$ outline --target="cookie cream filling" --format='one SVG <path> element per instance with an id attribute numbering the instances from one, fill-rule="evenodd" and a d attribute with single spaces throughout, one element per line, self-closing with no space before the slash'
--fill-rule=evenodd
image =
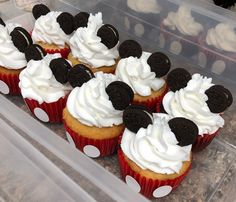
<path id="1" fill-rule="evenodd" d="M 111 127 L 114 125 L 119 125 L 123 122 L 122 117 L 123 111 L 117 110 L 113 107 L 112 103 L 109 99 L 109 97 L 106 91 L 106 87 L 112 82 L 117 80 L 117 76 L 110 74 L 104 74 L 101 72 L 96 73 L 94 78 L 85 83 L 81 87 L 77 87 L 73 89 L 68 98 L 67 104 L 67 108 L 71 115 L 75 118 L 80 122 L 88 126 L 93 126 L 101 128 L 102 127 Z"/>
<path id="2" fill-rule="evenodd" d="M 73 57 L 74 57 L 84 63 L 88 64 L 93 68 L 98 68 L 104 66 L 111 66 L 115 64 L 118 57 L 118 53 L 117 49 L 119 42 L 118 42 L 116 46 L 110 49 L 109 49 L 102 43 L 101 42 L 101 38 L 97 36 L 97 32 L 102 25 L 103 25 L 102 14 L 102 13 L 98 12 L 100 13 L 94 14 L 96 15 L 90 14 L 87 27 L 81 27 L 77 29 L 72 37 L 71 36 L 70 43 L 71 50 Z"/>
<path id="3" fill-rule="evenodd" d="M 138 94 L 142 96 L 147 96 L 151 95 L 152 91 L 156 91 L 160 89 L 164 86 L 165 82 L 165 80 L 161 78 L 157 78 L 155 73 L 151 71 L 151 69 L 147 62 L 148 58 L 152 54 L 147 52 L 143 52 L 141 57 L 140 58 L 134 57 L 130 57 L 121 59 L 118 64 L 116 70 L 115 74 L 117 75 L 120 80 L 126 83 L 131 87 L 135 94 Z"/>
<path id="4" fill-rule="evenodd" d="M 192 120 L 198 127 L 199 131 L 199 135 L 207 134 L 211 134 L 215 133 L 218 129 L 224 125 L 224 120 L 220 114 L 216 114 L 211 112 L 206 102 L 208 99 L 207 94 L 206 96 L 205 91 L 214 85 L 211 78 L 204 77 L 199 74 L 194 74 L 191 79 L 188 83 L 186 87 L 179 90 L 175 92 L 170 91 L 164 96 L 163 103 L 164 108 L 166 112 L 170 115 L 174 117 L 183 117 Z"/>
<path id="5" fill-rule="evenodd" d="M 166 19 L 164 19 L 163 24 L 172 30 L 176 30 L 176 29 L 181 33 L 185 35 L 191 36 L 195 36 L 199 35 L 200 32 L 203 31 L 203 26 L 199 23 L 195 21 L 191 14 L 191 10 L 186 6 L 180 6 L 177 12 L 169 12 L 169 13 Z"/>
<path id="6" fill-rule="evenodd" d="M 184 161 L 189 161 L 191 152 L 192 145 L 184 146 L 183 147 L 179 146 L 175 134 L 171 130 L 167 122 L 172 118 L 170 116 L 163 114 L 154 114 L 154 122 L 146 128 L 140 128 L 138 132 L 135 134 L 126 128 L 123 134 L 121 144 L 121 148 L 125 155 L 143 169 L 148 169 L 154 172 L 164 174 L 168 174 L 179 173 L 182 167 Z"/>

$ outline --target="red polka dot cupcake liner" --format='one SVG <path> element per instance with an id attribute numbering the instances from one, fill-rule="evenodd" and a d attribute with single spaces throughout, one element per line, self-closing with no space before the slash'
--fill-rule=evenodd
<path id="1" fill-rule="evenodd" d="M 65 109 L 67 99 L 67 95 L 66 97 L 62 98 L 61 97 L 58 101 L 50 103 L 43 102 L 42 104 L 38 104 L 40 103 L 38 101 L 26 98 L 24 100 L 29 109 L 36 118 L 43 122 L 56 123 L 62 123 L 62 114 L 64 107 Z"/>
<path id="2" fill-rule="evenodd" d="M 133 101 L 133 104 L 142 105 L 146 107 L 147 107 L 147 109 L 151 111 L 152 112 L 153 112 L 160 108 L 160 106 L 165 95 L 168 91 L 168 87 L 166 87 L 165 91 L 159 96 L 155 98 L 149 99 L 146 101 Z"/>
<path id="3" fill-rule="evenodd" d="M 78 149 L 84 153 L 88 156 L 92 158 L 103 157 L 111 155 L 116 151 L 117 151 L 118 144 L 118 140 L 119 136 L 115 137 L 116 138 L 104 139 L 100 139 L 102 140 L 88 138 L 84 137 L 81 135 L 77 133 L 70 128 L 68 126 L 64 121 L 65 130 L 66 128 L 66 133 L 68 141 Z"/>
<path id="4" fill-rule="evenodd" d="M 199 135 L 198 136 L 195 142 L 192 147 L 192 151 L 194 152 L 198 152 L 201 151 L 207 147 L 218 134 L 219 136 L 219 133 L 220 129 L 215 132 L 216 133 L 210 134 L 204 134 L 203 136 Z"/>
<path id="5" fill-rule="evenodd" d="M 19 75 L 15 74 L 8 74 L 0 73 L 0 91 L 2 94 L 19 95 L 20 95 L 19 80 Z"/>
<path id="6" fill-rule="evenodd" d="M 146 197 L 150 199 L 156 198 L 160 198 L 168 195 L 169 194 L 178 187 L 188 173 L 191 167 L 191 164 L 184 174 L 174 179 L 166 180 L 155 180 L 142 176 L 138 173 L 133 170 L 132 169 L 128 164 L 126 160 L 122 150 L 120 148 L 118 151 L 118 157 L 120 166 L 121 174 L 121 175 L 124 181 L 135 191 L 140 193 Z"/>
<path id="7" fill-rule="evenodd" d="M 47 52 L 45 53 L 51 54 L 60 53 L 62 57 L 62 58 L 67 59 L 68 56 L 71 50 L 69 49 L 71 48 L 66 48 L 66 47 L 62 49 L 45 49 L 47 48 L 43 49 Z"/>

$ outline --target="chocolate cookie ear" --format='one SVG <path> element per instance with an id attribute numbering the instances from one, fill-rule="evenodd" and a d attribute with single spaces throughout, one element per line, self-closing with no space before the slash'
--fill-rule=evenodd
<path id="1" fill-rule="evenodd" d="M 74 16 L 74 29 L 76 30 L 81 27 L 87 27 L 89 17 L 89 13 L 85 12 L 82 12 L 78 13 L 78 14 Z"/>
<path id="2" fill-rule="evenodd" d="M 130 86 L 123 82 L 119 81 L 114 81 L 108 85 L 106 89 L 106 93 L 108 94 L 109 98 L 109 99 L 112 103 L 113 107 L 118 110 L 123 110 L 128 107 L 131 102 L 133 101 L 134 95 L 133 91 Z"/>
<path id="3" fill-rule="evenodd" d="M 24 52 L 27 46 L 32 45 L 33 42 L 31 37 L 30 35 L 24 28 L 20 27 L 16 27 L 10 34 L 11 37 L 14 45 L 20 52 Z"/>
<path id="4" fill-rule="evenodd" d="M 160 52 L 156 52 L 152 54 L 151 55 L 148 59 L 147 62 L 151 68 L 151 71 L 154 72 L 155 72 L 156 76 L 157 77 L 159 78 L 164 76 L 169 72 L 171 65 L 170 59 L 164 54 Z"/>
<path id="5" fill-rule="evenodd" d="M 99 29 L 97 33 L 97 37 L 98 35 L 101 39 L 101 42 L 109 49 L 113 48 L 114 47 L 115 47 L 119 40 L 119 34 L 116 28 L 113 26 L 109 24 L 106 24 L 99 28 Z"/>
<path id="6" fill-rule="evenodd" d="M 196 124 L 192 121 L 181 117 L 177 117 L 170 120 L 168 123 L 171 130 L 175 135 L 179 143 L 177 144 L 180 146 L 185 146 L 190 145 L 194 143 L 198 135 L 198 128 Z"/>
<path id="7" fill-rule="evenodd" d="M 6 25 L 4 21 L 3 22 L 2 18 L 0 18 L 0 24 L 4 26 L 5 28 Z"/>
<path id="8" fill-rule="evenodd" d="M 227 89 L 220 85 L 214 85 L 205 92 L 208 97 L 207 104 L 209 108 L 212 113 L 219 113 L 223 112 L 232 104 L 233 100 L 233 98 L 231 92 Z"/>
<path id="9" fill-rule="evenodd" d="M 63 58 L 56 58 L 51 61 L 49 65 L 51 70 L 57 81 L 63 84 L 65 84 L 68 80 L 68 73 L 71 68 L 72 68 L 69 62 Z"/>
<path id="10" fill-rule="evenodd" d="M 46 57 L 46 53 L 42 47 L 36 44 L 32 44 L 34 45 L 31 45 L 27 47 L 26 46 L 25 53 L 25 57 L 28 63 L 31 59 L 34 60 L 41 60 L 45 55 Z"/>
<path id="11" fill-rule="evenodd" d="M 120 57 L 123 58 L 127 58 L 131 56 L 135 57 L 140 58 L 142 54 L 142 48 L 139 43 L 133 40 L 127 40 L 125 41 L 120 45 L 118 50 L 119 52 Z"/>
<path id="12" fill-rule="evenodd" d="M 74 18 L 70 13 L 64 12 L 62 13 L 57 17 L 57 21 L 59 24 L 61 28 L 65 33 L 65 34 L 69 35 L 70 34 L 74 31 L 74 25 L 73 20 L 74 22 Z"/>
<path id="13" fill-rule="evenodd" d="M 173 70 L 168 74 L 167 78 L 167 82 L 170 89 L 170 90 L 174 92 L 181 89 L 182 88 L 186 87 L 189 80 L 191 80 L 191 74 L 186 70 L 182 68 L 177 68 Z"/>
<path id="14" fill-rule="evenodd" d="M 45 15 L 50 12 L 50 10 L 46 5 L 42 4 L 38 4 L 34 6 L 32 10 L 33 15 L 36 20 L 40 17 L 40 16 Z"/>
<path id="15" fill-rule="evenodd" d="M 85 83 L 89 81 L 90 79 L 94 78 L 94 74 L 93 73 L 89 68 L 82 64 L 77 64 L 79 65 L 76 65 L 69 70 L 68 76 L 68 80 L 72 87 L 80 87 Z"/>
<path id="16" fill-rule="evenodd" d="M 126 108 L 123 114 L 123 122 L 126 128 L 135 133 L 137 133 L 140 128 L 147 128 L 149 124 L 151 124 L 153 123 L 153 119 L 152 115 L 144 106 L 130 105 L 130 106 Z"/>

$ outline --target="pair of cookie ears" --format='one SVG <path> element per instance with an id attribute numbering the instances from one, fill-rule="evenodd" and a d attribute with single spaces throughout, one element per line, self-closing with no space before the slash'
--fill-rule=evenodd
<path id="1" fill-rule="evenodd" d="M 224 8 L 229 8 L 235 5 L 236 1 L 234 0 L 226 0 L 228 1 L 222 0 L 213 0 L 215 4 L 215 5 L 220 6 Z"/>
<path id="2" fill-rule="evenodd" d="M 155 72 L 157 78 L 158 77 L 159 78 L 164 76 L 169 72 L 171 65 L 170 59 L 163 53 L 159 52 L 153 52 L 149 57 L 147 61 L 150 67 L 152 72 Z M 140 44 L 136 41 L 132 40 L 127 40 L 120 44 L 120 45 L 118 49 L 120 57 L 121 58 L 135 57 L 140 58 L 142 54 L 142 48 Z"/>
<path id="3" fill-rule="evenodd" d="M 33 43 L 32 39 L 30 35 L 24 28 L 20 27 L 15 27 L 11 33 L 10 34 L 12 41 L 14 45 L 19 51 L 24 53 L 25 49 L 32 44 L 33 44 Z M 4 26 L 6 26 L 5 22 L 0 18 L 0 24 Z"/>
<path id="4" fill-rule="evenodd" d="M 147 128 L 149 124 L 153 124 L 153 120 L 152 113 L 149 112 L 145 106 L 135 105 L 129 105 L 125 110 L 123 114 L 123 122 L 126 128 L 136 134 L 140 128 Z M 175 135 L 179 143 L 177 144 L 180 146 L 185 146 L 190 145 L 194 143 L 198 135 L 198 128 L 196 124 L 190 120 L 181 117 L 177 117 L 170 120 L 169 120 L 168 124 L 171 130 Z"/>
<path id="5" fill-rule="evenodd" d="M 57 17 L 57 21 L 64 32 L 65 34 L 69 35 L 75 30 L 76 30 L 81 27 L 87 27 L 88 20 L 89 18 L 89 14 L 85 12 L 81 12 L 74 16 L 67 12 L 63 12 Z M 119 40 L 119 34 L 116 28 L 113 26 L 109 24 L 105 24 L 98 29 L 97 34 L 101 39 L 101 42 L 109 49 L 115 47 Z M 38 4 L 33 7 L 32 12 L 35 19 L 37 20 L 40 16 L 45 15 L 50 12 L 50 10 L 46 5 L 42 4 Z"/>
<path id="6" fill-rule="evenodd" d="M 231 92 L 223 86 L 221 85 L 214 85 L 205 91 L 205 93 L 208 97 L 207 104 L 209 108 L 212 113 L 221 113 L 225 111 L 232 103 L 233 102 L 233 98 Z M 186 70 L 182 68 L 178 68 L 173 70 L 168 74 L 167 79 L 167 83 L 171 91 L 175 92 L 176 91 L 186 87 L 188 82 L 192 79 L 191 74 Z"/>

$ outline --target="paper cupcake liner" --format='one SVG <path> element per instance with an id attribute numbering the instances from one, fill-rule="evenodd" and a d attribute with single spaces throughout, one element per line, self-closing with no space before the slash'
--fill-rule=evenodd
<path id="1" fill-rule="evenodd" d="M 63 59 L 64 57 L 66 60 L 70 52 L 70 49 L 65 47 L 66 48 L 60 49 L 50 49 L 44 48 L 45 51 L 49 54 L 60 53 Z"/>
<path id="2" fill-rule="evenodd" d="M 78 149 L 84 153 L 88 156 L 92 158 L 94 158 L 108 156 L 114 153 L 117 149 L 118 144 L 118 140 L 119 136 L 113 138 L 107 139 L 101 139 L 101 140 L 83 137 L 83 136 L 77 133 L 71 129 L 69 127 L 64 120 L 64 124 L 66 131 L 67 136 L 69 135 L 68 139 L 72 138 L 72 140 L 76 147 Z"/>
<path id="3" fill-rule="evenodd" d="M 219 131 L 221 130 L 217 130 L 214 134 L 204 134 L 203 136 L 199 135 L 198 136 L 195 142 L 192 147 L 192 151 L 194 152 L 198 152 L 201 151 L 207 147 L 218 134 L 219 136 Z"/>
<path id="4" fill-rule="evenodd" d="M 149 109 L 152 112 L 156 111 L 156 109 L 160 108 L 159 106 L 161 103 L 165 95 L 168 91 L 168 87 L 167 86 L 165 90 L 160 96 L 153 98 L 149 99 L 145 101 L 142 101 L 134 100 L 133 103 L 134 104 L 146 106 L 148 110 Z"/>
<path id="5" fill-rule="evenodd" d="M 19 75 L 17 74 L 8 74 L 0 73 L 0 92 L 4 94 L 19 95 L 20 95 L 19 80 Z"/>
<path id="6" fill-rule="evenodd" d="M 26 104 L 34 116 L 36 117 L 43 122 L 56 123 L 62 123 L 62 114 L 64 107 L 65 109 L 67 98 L 67 96 L 63 98 L 61 98 L 57 101 L 56 102 L 48 103 L 43 102 L 42 104 L 39 104 L 38 101 L 25 98 L 24 100 Z"/>
<path id="7" fill-rule="evenodd" d="M 118 151 L 118 157 L 121 171 L 121 175 L 123 179 L 131 188 L 137 192 L 139 192 L 148 198 L 160 198 L 165 196 L 169 194 L 170 192 L 178 187 L 188 173 L 191 167 L 191 164 L 184 174 L 174 179 L 164 180 L 155 180 L 142 176 L 138 173 L 133 170 L 132 169 L 128 164 L 124 157 L 123 151 L 120 148 Z"/>

